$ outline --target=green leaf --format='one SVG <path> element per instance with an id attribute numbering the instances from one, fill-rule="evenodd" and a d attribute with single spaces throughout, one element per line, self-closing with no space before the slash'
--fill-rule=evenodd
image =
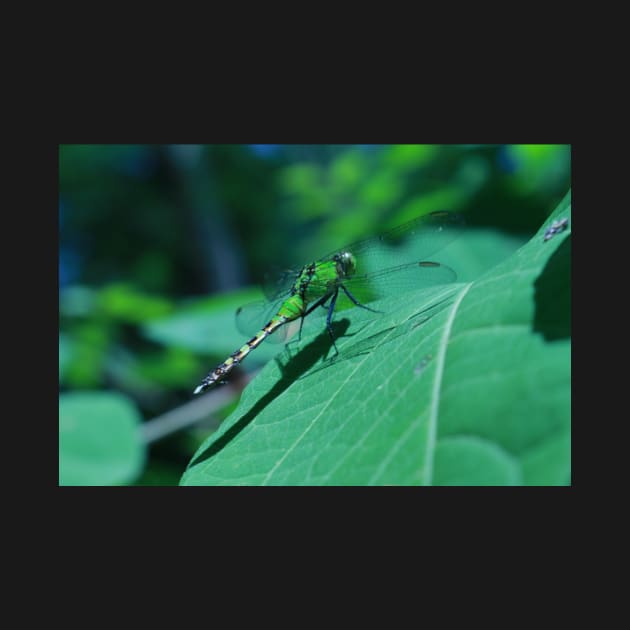
<path id="1" fill-rule="evenodd" d="M 414 145 L 406 144 L 404 145 L 391 145 L 384 150 L 383 160 L 385 164 L 408 170 L 412 170 L 421 166 L 428 164 L 436 155 L 439 150 L 438 145 Z"/>
<path id="2" fill-rule="evenodd" d="M 71 360 L 73 350 L 73 346 L 71 338 L 68 335 L 60 333 L 59 336 L 59 382 L 63 382 L 66 374 L 67 368 Z"/>
<path id="3" fill-rule="evenodd" d="M 103 313 L 112 318 L 135 323 L 139 323 L 165 315 L 171 311 L 171 305 L 165 298 L 144 294 L 130 285 L 122 283 L 114 283 L 103 288 L 99 294 L 99 305 Z"/>
<path id="4" fill-rule="evenodd" d="M 570 357 L 570 225 L 545 242 L 543 235 L 554 219 L 570 218 L 570 192 L 533 238 L 512 255 L 475 280 L 403 295 L 373 306 L 387 312 L 378 316 L 358 308 L 345 312 L 333 323 L 340 355 L 333 360 L 326 332 L 308 336 L 270 362 L 245 390 L 237 410 L 200 447 L 183 476 L 182 485 L 244 484 L 249 485 L 443 485 L 560 485 L 570 483 Z"/>
<path id="5" fill-rule="evenodd" d="M 145 461 L 145 449 L 139 429 L 140 417 L 135 407 L 129 399 L 119 394 L 99 392 L 78 392 L 59 395 L 59 485 L 117 485 L 132 482 L 140 473 Z"/>

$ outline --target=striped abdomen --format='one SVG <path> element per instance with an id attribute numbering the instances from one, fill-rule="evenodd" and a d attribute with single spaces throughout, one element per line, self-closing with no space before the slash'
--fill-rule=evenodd
<path id="1" fill-rule="evenodd" d="M 227 359 L 204 378 L 199 386 L 195 389 L 194 394 L 201 393 L 216 382 L 221 380 L 239 363 L 268 336 L 289 320 L 287 316 L 278 315 L 263 327 L 259 333 L 258 333 L 244 345 L 236 351 Z"/>

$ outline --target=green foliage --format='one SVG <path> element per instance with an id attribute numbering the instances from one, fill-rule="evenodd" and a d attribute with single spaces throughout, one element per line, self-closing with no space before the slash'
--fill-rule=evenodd
<path id="1" fill-rule="evenodd" d="M 530 238 L 570 186 L 570 146 L 562 145 L 281 145 L 263 158 L 246 145 L 62 145 L 59 151 L 60 244 L 59 341 L 59 382 L 62 395 L 114 391 L 131 400 L 142 420 L 149 422 L 172 411 L 178 415 L 208 403 L 208 423 L 197 410 L 197 423 L 153 444 L 147 466 L 135 483 L 172 483 L 174 471 L 183 469 L 203 438 L 237 402 L 239 377 L 235 372 L 231 387 L 222 388 L 218 406 L 210 393 L 207 400 L 191 399 L 191 392 L 202 377 L 246 340 L 234 325 L 234 309 L 259 298 L 261 292 L 241 288 L 259 284 L 270 269 L 300 265 L 343 245 L 379 233 L 426 212 L 445 210 L 464 212 L 470 232 L 437 258 L 457 270 L 459 282 L 476 286 L 479 276 L 506 259 Z M 388 304 L 388 315 L 374 321 L 369 313 L 337 312 L 337 332 L 346 353 L 333 363 L 322 360 L 330 348 L 321 317 L 311 316 L 305 322 L 302 343 L 291 342 L 288 347 L 266 340 L 239 369 L 248 372 L 274 359 L 243 399 L 259 410 L 271 390 L 281 402 L 277 382 L 291 390 L 312 374 L 331 374 L 335 383 L 344 378 L 343 363 L 356 361 L 354 344 L 382 360 L 381 339 L 386 348 L 398 348 L 398 338 L 405 339 L 405 355 L 414 356 L 412 327 L 425 316 L 411 317 L 437 296 L 429 294 L 406 295 Z M 455 483 L 462 479 L 514 480 L 514 470 L 529 483 L 546 483 L 563 475 L 567 436 L 547 440 L 512 467 L 478 436 L 445 436 L 436 442 L 433 483 Z M 566 280 L 569 256 L 552 257 L 532 287 L 536 307 L 532 326 L 551 347 L 565 339 L 570 292 Z M 419 357 L 411 370 L 421 381 L 434 369 L 435 353 L 427 353 L 434 358 Z M 307 390 L 294 407 L 282 407 L 283 423 L 295 413 L 306 413 L 310 394 Z M 464 448 L 476 449 L 476 460 L 494 461 L 474 476 L 473 455 L 464 462 L 456 455 Z M 434 326 L 443 313 L 433 305 L 429 319 L 419 327 Z M 545 243 L 544 252 L 556 249 L 568 232 Z M 451 458 L 468 467 L 454 475 L 455 467 L 439 464 Z M 399 378 L 381 374 L 390 389 Z M 376 388 L 382 382 L 374 376 L 366 382 Z M 444 379 L 450 372 L 450 344 Z M 385 336 L 388 326 L 398 331 Z"/>
<path id="2" fill-rule="evenodd" d="M 475 280 L 398 297 L 381 305 L 387 314 L 376 317 L 359 309 L 335 323 L 340 354 L 335 360 L 325 358 L 330 348 L 325 333 L 307 335 L 298 349 L 290 349 L 269 364 L 247 388 L 235 413 L 198 449 L 182 479 L 182 485 L 246 484 L 378 484 L 537 484 L 554 485 L 570 483 L 570 228 L 545 242 L 544 231 L 554 218 L 571 218 L 569 194 L 534 237 L 522 248 Z"/>
<path id="3" fill-rule="evenodd" d="M 197 300 L 190 300 L 179 308 L 175 314 L 148 322 L 143 327 L 143 333 L 149 339 L 173 347 L 183 348 L 202 353 L 211 353 L 215 355 L 225 355 L 231 353 L 239 343 L 243 342 L 242 334 L 238 332 L 235 326 L 235 312 L 237 308 L 248 302 L 262 299 L 261 290 L 256 288 L 248 288 Z"/>
<path id="4" fill-rule="evenodd" d="M 99 292 L 99 305 L 103 316 L 116 320 L 133 323 L 141 323 L 169 313 L 172 309 L 172 305 L 166 299 L 141 293 L 128 284 L 116 283 L 107 285 Z"/>
<path id="5" fill-rule="evenodd" d="M 59 383 L 79 389 L 99 387 L 108 379 L 112 379 L 131 391 L 154 390 L 161 385 L 171 386 L 186 385 L 197 376 L 199 369 L 198 361 L 191 352 L 171 347 L 146 349 L 136 355 L 128 350 L 129 341 L 134 335 L 129 333 L 128 327 L 152 322 L 163 318 L 173 310 L 173 304 L 164 298 L 144 293 L 125 283 L 111 283 L 98 290 L 80 286 L 69 287 L 60 294 L 60 313 L 65 331 L 59 338 Z"/>
<path id="6" fill-rule="evenodd" d="M 145 458 L 145 449 L 139 429 L 140 417 L 133 403 L 120 394 L 97 392 L 78 392 L 61 395 L 59 399 L 59 485 L 118 485 L 132 483 L 142 470 Z"/>
<path id="7" fill-rule="evenodd" d="M 568 188 L 569 147 L 565 145 L 512 145 L 502 148 L 497 146 L 393 145 L 368 155 L 355 148 L 349 149 L 328 163 L 300 163 L 286 167 L 280 179 L 280 188 L 285 195 L 284 210 L 288 224 L 308 221 L 309 231 L 272 246 L 277 253 L 276 258 L 266 264 L 290 265 L 305 259 L 313 259 L 344 244 L 401 224 L 415 217 L 437 210 L 466 210 L 467 218 L 484 224 L 490 217 L 494 226 L 507 228 L 511 231 L 534 230 L 548 211 L 549 197 L 556 203 Z M 497 172 L 496 163 L 502 160 L 523 168 L 514 175 Z M 527 208 L 520 209 L 515 202 L 515 191 Z M 288 226 L 284 232 L 292 234 L 293 230 Z M 534 222 L 526 226 L 523 221 Z"/>
<path id="8" fill-rule="evenodd" d="M 550 145 L 539 144 L 535 145 L 511 145 L 508 150 L 512 157 L 520 168 L 521 175 L 518 179 L 516 184 L 522 192 L 527 192 L 553 190 L 556 186 L 558 180 L 564 177 L 563 166 L 569 158 L 570 149 L 569 145 Z"/>

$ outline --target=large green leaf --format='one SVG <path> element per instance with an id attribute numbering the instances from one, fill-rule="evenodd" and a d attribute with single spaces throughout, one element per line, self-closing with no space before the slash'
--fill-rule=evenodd
<path id="1" fill-rule="evenodd" d="M 117 485 L 131 482 L 140 474 L 145 459 L 145 447 L 140 434 L 140 415 L 130 400 L 120 394 L 100 392 L 75 392 L 59 395 L 59 485 Z"/>
<path id="2" fill-rule="evenodd" d="M 570 227 L 545 241 L 543 236 L 553 219 L 570 218 L 569 193 L 535 237 L 510 257 L 473 281 L 399 296 L 379 306 L 387 313 L 379 317 L 358 308 L 343 314 L 334 324 L 340 355 L 332 361 L 327 333 L 308 336 L 269 363 L 245 390 L 238 408 L 196 453 L 181 481 L 182 485 L 238 484 L 334 484 L 508 485 L 523 484 L 557 485 L 570 483 Z"/>

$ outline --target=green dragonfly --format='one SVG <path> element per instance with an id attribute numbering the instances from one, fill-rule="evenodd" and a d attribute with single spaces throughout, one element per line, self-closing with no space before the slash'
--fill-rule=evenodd
<path id="1" fill-rule="evenodd" d="M 193 393 L 199 394 L 218 382 L 222 382 L 229 372 L 270 335 L 280 329 L 284 331 L 275 336 L 284 339 L 288 328 L 286 324 L 300 320 L 300 337 L 305 317 L 322 306 L 326 313 L 326 327 L 335 350 L 338 354 L 331 323 L 334 311 L 354 306 L 377 313 L 381 312 L 364 304 L 402 292 L 452 282 L 456 279 L 456 274 L 449 266 L 425 259 L 448 244 L 459 234 L 464 223 L 462 216 L 455 213 L 439 211 L 416 218 L 381 235 L 361 241 L 340 249 L 297 270 L 280 273 L 266 288 L 267 300 L 240 308 L 237 312 L 237 327 L 243 332 L 252 335 L 251 339 L 206 376 Z"/>

